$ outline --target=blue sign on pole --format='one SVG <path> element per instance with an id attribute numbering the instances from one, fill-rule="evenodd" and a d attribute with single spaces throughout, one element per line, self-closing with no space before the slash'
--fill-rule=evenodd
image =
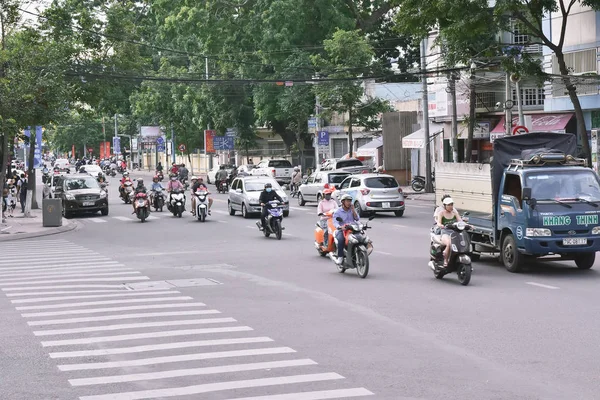
<path id="1" fill-rule="evenodd" d="M 314 117 L 312 117 L 308 119 L 308 128 L 316 128 L 317 123 L 317 119 Z"/>
<path id="2" fill-rule="evenodd" d="M 42 127 L 40 126 L 36 126 L 35 131 L 36 138 L 35 136 L 36 142 L 34 152 L 34 169 L 40 169 L 43 167 L 42 156 L 41 157 L 42 149 Z"/>
<path id="3" fill-rule="evenodd" d="M 163 148 L 165 142 L 163 137 L 157 137 L 156 142 L 156 144 L 160 146 L 161 145 L 163 145 Z"/>
<path id="4" fill-rule="evenodd" d="M 113 137 L 113 148 L 114 154 L 119 154 L 121 153 L 120 144 L 120 137 Z"/>
<path id="5" fill-rule="evenodd" d="M 237 136 L 237 132 L 236 128 L 227 128 L 226 131 L 225 136 L 230 137 L 235 137 Z"/>
<path id="6" fill-rule="evenodd" d="M 213 146 L 215 150 L 234 150 L 234 137 L 224 136 L 215 136 L 213 139 Z"/>
<path id="7" fill-rule="evenodd" d="M 321 146 L 329 146 L 329 133 L 326 131 L 320 131 L 318 135 L 318 145 Z"/>
<path id="8" fill-rule="evenodd" d="M 164 152 L 165 150 L 165 145 L 163 144 L 157 144 L 157 151 L 160 152 Z"/>

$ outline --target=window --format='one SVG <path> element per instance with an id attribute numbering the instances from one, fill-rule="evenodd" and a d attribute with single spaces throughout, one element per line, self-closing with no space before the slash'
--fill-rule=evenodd
<path id="1" fill-rule="evenodd" d="M 529 43 L 530 39 L 521 23 L 516 21 L 513 21 L 513 39 L 512 43 L 514 44 L 521 45 L 525 45 Z"/>
<path id="2" fill-rule="evenodd" d="M 519 206 L 521 206 L 522 190 L 520 178 L 518 175 L 512 174 L 507 174 L 505 178 L 505 182 L 503 194 L 515 197 Z"/>
<path id="3" fill-rule="evenodd" d="M 311 184 L 315 182 L 315 174 L 314 174 L 312 175 L 311 175 L 308 179 L 307 183 Z"/>
<path id="4" fill-rule="evenodd" d="M 337 162 L 336 167 L 337 168 L 343 168 L 357 166 L 363 166 L 363 164 L 360 160 L 356 159 L 350 159 L 348 160 L 342 160 Z"/>
<path id="5" fill-rule="evenodd" d="M 596 48 L 593 48 L 564 54 L 566 64 L 571 75 L 597 74 L 597 53 Z M 595 78 L 591 79 L 576 78 L 573 83 L 576 85 L 578 94 L 598 94 L 598 85 L 595 81 Z M 560 80 L 554 80 L 552 88 L 552 97 L 567 96 L 568 94 L 565 86 Z M 552 55 L 552 74 L 560 74 L 558 63 L 555 55 Z"/>
<path id="6" fill-rule="evenodd" d="M 365 179 L 365 186 L 369 188 L 396 188 L 399 186 L 396 180 L 392 177 L 379 176 L 381 177 L 377 177 L 369 178 Z"/>
<path id="7" fill-rule="evenodd" d="M 350 175 L 351 174 L 341 174 L 333 173 L 328 175 L 328 183 L 337 184 L 338 184 L 344 180 L 344 179 Z"/>
<path id="8" fill-rule="evenodd" d="M 352 182 L 351 187 L 360 187 L 360 179 L 356 178 L 353 178 Z"/>
<path id="9" fill-rule="evenodd" d="M 289 160 L 273 160 L 269 162 L 269 167 L 278 168 L 291 168 L 292 166 Z"/>
<path id="10" fill-rule="evenodd" d="M 240 186 L 240 181 L 241 180 L 238 179 L 234 180 L 234 181 L 232 185 L 232 190 L 236 191 L 235 190 Z"/>
<path id="11" fill-rule="evenodd" d="M 333 148 L 333 157 L 338 158 L 340 158 L 345 155 L 348 151 L 348 142 L 346 138 L 337 138 L 331 140 Z"/>
<path id="12" fill-rule="evenodd" d="M 370 138 L 365 137 L 363 138 L 357 138 L 356 141 L 356 147 L 358 148 L 366 144 L 371 142 L 373 140 Z"/>
<path id="13" fill-rule="evenodd" d="M 316 174 L 315 178 L 314 179 L 314 183 L 321 183 L 322 181 L 322 175 L 320 174 Z"/>
<path id="14" fill-rule="evenodd" d="M 67 191 L 71 190 L 92 189 L 99 189 L 99 186 L 95 178 L 90 177 L 86 177 L 84 178 L 69 179 L 65 182 L 65 186 Z"/>
<path id="15" fill-rule="evenodd" d="M 477 92 L 476 99 L 476 108 L 480 108 L 493 109 L 496 107 L 496 93 L 494 92 Z"/>
<path id="16" fill-rule="evenodd" d="M 543 88 L 521 88 L 521 101 L 523 102 L 523 106 L 543 106 L 544 104 L 545 97 Z M 512 94 L 513 100 L 516 104 L 517 100 L 517 92 L 513 88 Z"/>
<path id="17" fill-rule="evenodd" d="M 340 187 L 340 189 L 347 189 L 350 185 L 351 180 L 352 182 L 352 178 L 348 177 L 350 178 L 345 179 L 342 183 Z"/>

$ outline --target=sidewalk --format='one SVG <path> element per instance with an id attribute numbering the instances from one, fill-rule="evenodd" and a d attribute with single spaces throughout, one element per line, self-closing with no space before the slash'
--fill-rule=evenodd
<path id="1" fill-rule="evenodd" d="M 61 227 L 43 227 L 42 216 L 42 209 L 31 210 L 31 218 L 24 218 L 20 210 L 20 204 L 13 212 L 14 217 L 10 217 L 6 216 L 6 223 L 0 223 L 0 242 L 8 241 L 52 235 L 73 230 L 77 227 L 77 223 L 73 221 L 63 218 Z"/>
<path id="2" fill-rule="evenodd" d="M 405 198 L 409 200 L 415 200 L 424 201 L 435 202 L 435 193 L 426 193 L 423 191 L 419 192 L 415 192 L 410 186 L 403 186 L 400 188 L 402 188 Z"/>

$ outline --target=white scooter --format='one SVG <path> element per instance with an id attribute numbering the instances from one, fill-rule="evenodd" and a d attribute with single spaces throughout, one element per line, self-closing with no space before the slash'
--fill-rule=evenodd
<path id="1" fill-rule="evenodd" d="M 205 222 L 206 218 L 208 214 L 208 201 L 207 197 L 208 193 L 206 190 L 200 189 L 195 192 L 196 200 L 196 216 L 199 221 Z"/>

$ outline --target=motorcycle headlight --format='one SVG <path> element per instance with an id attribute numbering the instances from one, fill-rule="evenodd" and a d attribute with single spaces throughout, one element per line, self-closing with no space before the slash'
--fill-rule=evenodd
<path id="1" fill-rule="evenodd" d="M 100 198 L 105 198 L 107 197 L 107 193 L 105 191 L 101 191 L 100 194 Z"/>
<path id="2" fill-rule="evenodd" d="M 526 231 L 526 236 L 529 237 L 547 237 L 552 235 L 551 230 L 546 228 L 527 228 Z"/>
<path id="3" fill-rule="evenodd" d="M 464 230 L 466 226 L 465 222 L 461 221 L 457 223 L 456 224 L 457 229 L 462 231 L 463 230 Z"/>
<path id="4" fill-rule="evenodd" d="M 593 235 L 597 235 L 600 234 L 600 226 L 599 226 L 592 228 L 592 233 Z"/>
<path id="5" fill-rule="evenodd" d="M 65 198 L 68 200 L 75 200 L 75 196 L 69 193 L 65 193 Z"/>

